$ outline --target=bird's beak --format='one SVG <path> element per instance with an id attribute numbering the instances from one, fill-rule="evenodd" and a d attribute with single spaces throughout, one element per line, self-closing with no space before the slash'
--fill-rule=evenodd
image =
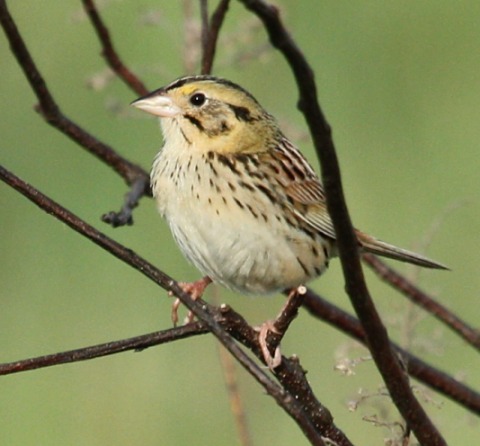
<path id="1" fill-rule="evenodd" d="M 157 91 L 136 100 L 131 103 L 131 105 L 141 110 L 160 117 L 163 118 L 168 118 L 176 116 L 180 113 L 180 108 L 174 104 L 171 98 L 162 93 Z"/>

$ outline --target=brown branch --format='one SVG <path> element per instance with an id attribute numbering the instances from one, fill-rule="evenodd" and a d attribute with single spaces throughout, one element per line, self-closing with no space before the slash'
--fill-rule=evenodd
<path id="1" fill-rule="evenodd" d="M 208 18 L 207 1 L 201 1 L 202 21 L 202 51 L 201 74 L 210 74 L 212 70 L 220 29 L 223 24 L 229 6 L 230 0 L 220 0 L 209 21 Z"/>
<path id="2" fill-rule="evenodd" d="M 284 388 L 302 404 L 302 408 L 308 415 L 311 419 L 312 423 L 322 432 L 322 436 L 331 440 L 339 446 L 346 446 L 352 444 L 345 435 L 333 422 L 333 418 L 329 410 L 318 401 L 305 377 L 305 372 L 302 368 L 297 357 L 287 358 L 282 355 L 282 361 L 274 370 L 275 375 Z M 258 340 L 258 335 L 255 329 L 246 322 L 243 317 L 234 311 L 228 305 L 223 305 L 219 308 L 222 314 L 228 321 L 227 328 L 232 335 L 236 339 L 254 352 L 257 357 L 263 359 L 263 355 Z"/>
<path id="3" fill-rule="evenodd" d="M 90 148 L 85 146 L 89 151 L 111 166 L 126 179 L 127 183 L 133 185 L 136 190 L 143 188 L 142 193 L 146 193 L 148 190 L 147 186 L 148 184 L 148 175 L 146 182 L 141 183 L 140 179 L 145 179 L 146 174 L 141 168 L 130 163 L 126 160 L 122 158 L 108 146 L 103 145 L 94 138 L 89 135 L 81 129 L 62 115 L 58 107 L 50 93 L 45 83 L 37 69 L 16 29 L 15 25 L 8 12 L 4 0 L 0 0 L 0 20 L 10 41 L 12 47 L 12 51 L 15 55 L 26 75 L 40 102 L 39 108 L 49 123 L 57 127 L 70 137 L 83 145 L 83 142 L 88 142 L 92 147 Z M 306 113 L 309 113 L 309 102 L 311 99 L 310 95 L 311 95 L 313 90 L 314 103 L 316 101 L 315 86 L 313 82 L 313 75 L 308 65 L 302 66 L 302 56 L 289 37 L 284 43 L 281 39 L 277 42 L 279 47 L 284 51 L 288 52 L 292 50 L 291 45 L 293 44 L 293 53 L 290 53 L 292 67 L 293 67 L 297 78 L 297 82 L 299 82 L 301 93 L 301 99 L 299 103 L 300 108 Z M 211 22 L 209 26 L 209 30 L 212 31 L 214 23 L 215 14 L 218 13 L 218 27 L 213 38 L 207 41 L 213 46 L 209 50 L 207 44 L 203 45 L 202 71 L 203 72 L 203 67 L 207 67 L 205 72 L 210 72 L 214 57 L 217 39 L 218 39 L 218 32 L 223 21 L 226 11 L 228 8 L 228 1 L 224 0 L 220 1 L 216 11 L 212 16 Z M 117 54 L 113 48 L 108 31 L 101 20 L 96 10 L 94 11 L 98 20 L 97 24 L 91 16 L 90 16 L 99 37 L 104 46 L 104 55 L 107 59 L 106 53 L 108 50 L 105 49 L 109 44 L 114 55 L 118 58 Z M 324 127 L 320 134 L 320 139 L 317 140 L 313 131 L 312 132 L 316 145 L 318 151 L 321 146 L 322 142 L 325 143 L 322 139 L 325 135 L 325 131 L 328 138 L 326 151 L 332 150 L 334 155 L 333 145 L 330 136 L 330 129 L 323 116 L 317 104 L 318 111 L 323 121 Z M 269 14 L 271 6 L 262 1 L 242 1 L 248 7 L 255 9 L 256 7 L 267 8 L 266 18 L 264 21 L 267 25 L 268 29 Z M 329 176 L 328 173 L 323 172 L 323 177 L 326 184 L 328 198 L 336 196 L 335 191 L 335 183 L 339 177 L 338 168 L 330 178 L 333 185 L 330 193 L 327 185 Z M 304 419 L 303 424 L 299 423 L 306 434 L 314 444 L 323 444 L 321 442 L 317 443 L 315 439 L 317 437 L 314 429 L 309 426 L 309 421 Z M 175 282 L 171 280 L 168 276 L 164 275 L 163 280 L 167 281 L 165 286 L 163 285 L 167 289 L 176 290 L 177 294 L 181 295 L 183 293 L 176 286 Z M 288 371 L 285 375 L 288 379 L 292 379 L 293 376 L 303 377 L 303 381 L 306 382 L 303 375 L 303 370 L 299 367 L 300 372 L 296 369 Z M 100 233 L 97 233 L 101 236 L 98 240 L 94 237 L 89 237 L 88 235 L 84 234 L 93 241 L 105 249 L 110 250 L 101 244 L 109 239 L 104 236 Z M 432 383 L 426 383 L 428 385 L 442 392 L 441 387 L 437 388 L 431 384 L 438 381 L 438 374 L 432 373 L 434 374 L 427 379 Z M 152 280 L 157 281 L 158 277 L 153 278 L 149 276 L 150 272 L 146 273 L 141 270 L 141 267 L 135 266 L 125 259 L 111 251 L 115 255 L 128 263 L 135 268 L 137 268 Z M 311 78 L 309 82 L 306 83 L 305 91 L 303 91 L 300 82 L 301 79 L 305 79 L 304 75 Z M 271 23 L 279 28 L 280 32 L 277 36 L 283 37 L 281 35 L 284 30 L 283 25 L 279 22 L 276 26 L 273 19 Z M 359 323 L 355 321 L 357 325 L 356 331 L 360 330 L 363 341 L 365 343 L 365 336 Z M 409 373 L 415 376 L 410 370 L 412 359 L 409 357 L 407 364 L 409 368 Z M 341 203 L 343 199 L 341 188 L 341 184 L 337 192 L 340 191 L 339 199 Z M 138 199 L 134 199 L 133 190 L 132 193 L 127 199 L 136 202 Z M 82 0 L 85 6 L 88 4 L 94 5 L 93 3 L 86 0 Z M 113 154 L 107 151 L 102 151 L 102 146 L 112 151 Z M 40 204 L 32 198 L 35 194 L 34 193 L 30 199 L 38 204 L 43 208 L 43 204 Z M 143 260 L 130 251 L 129 254 L 134 256 L 136 259 Z M 455 384 L 458 384 L 445 374 L 446 379 L 451 381 Z M 272 33 L 275 34 L 275 28 L 270 30 L 272 41 L 273 43 Z M 304 93 L 313 85 L 314 88 L 307 94 Z M 24 52 L 18 53 L 18 49 L 22 47 L 23 44 Z M 333 204 L 328 205 L 336 207 L 335 200 L 331 200 Z M 6 172 L 2 169 L 0 169 L 0 173 L 2 176 Z M 423 444 L 441 444 L 443 443 L 431 442 Z M 464 400 L 469 400 L 468 396 L 463 395 Z M 343 319 L 337 313 L 336 317 L 340 320 Z M 349 225 L 347 219 L 347 232 L 351 225 Z M 102 237 L 106 238 L 102 242 L 98 242 Z M 257 377 L 255 378 L 261 382 L 263 378 Z M 102 30 L 103 29 L 107 32 L 102 36 Z M 139 348 L 143 348 L 147 344 L 142 344 Z M 80 220 L 76 221 L 82 223 L 87 227 L 87 225 Z M 333 158 L 333 163 L 336 163 L 335 155 Z M 139 169 L 141 175 L 137 175 L 139 172 L 134 169 Z M 473 405 L 477 404 L 475 398 L 473 398 L 474 402 Z M 347 443 L 338 442 L 337 444 L 351 444 Z M 302 418 L 302 414 L 297 414 L 298 417 Z M 183 292 L 184 298 L 189 298 Z M 291 410 L 295 411 L 296 407 L 292 407 Z M 163 273 L 157 270 L 160 274 L 160 278 Z M 426 374 L 424 372 L 424 376 L 428 375 L 429 369 Z M 415 357 L 411 357 L 413 358 L 413 363 L 415 363 Z M 82 231 L 79 231 L 72 226 L 72 228 L 82 233 Z M 222 13 L 222 5 L 225 9 Z M 207 311 L 207 315 L 213 315 Z M 302 381 L 299 378 L 297 384 Z M 254 337 L 249 340 L 253 342 Z M 291 414 L 294 418 L 298 420 L 293 414 Z M 294 54 L 296 50 L 299 54 Z M 322 165 L 324 165 L 324 162 L 322 158 Z M 57 218 L 63 219 L 62 218 L 57 215 Z M 312 398 L 316 399 L 312 393 Z M 281 400 L 282 395 L 278 396 Z M 312 125 L 309 122 L 309 124 L 312 129 Z M 348 241 L 346 244 L 348 250 Z M 297 395 L 296 393 L 292 393 L 292 395 Z M 475 410 L 478 410 L 478 404 Z M 306 66 L 307 70 L 303 71 Z M 92 138 L 91 142 L 88 137 Z M 450 386 L 450 382 L 449 384 L 444 387 Z M 207 64 L 210 59 L 209 66 Z M 63 131 L 61 127 L 65 127 Z M 128 204 L 124 207 L 128 208 Z M 448 392 L 444 392 L 442 393 L 448 394 Z M 319 412 L 323 412 L 322 408 Z M 320 159 L 322 156 L 320 152 Z M 350 290 L 355 289 L 351 287 Z M 190 308 L 188 304 L 185 305 Z M 22 193 L 27 196 L 23 191 Z M 315 117 L 315 114 L 311 115 Z M 331 144 L 331 147 L 327 146 Z M 338 220 L 341 222 L 344 220 Z M 199 323 L 203 325 L 203 322 Z M 283 367 L 286 364 L 282 364 Z M 300 398 L 299 401 L 303 401 Z M 332 437 L 328 436 L 326 437 L 330 438 Z M 129 82 L 124 79 L 127 83 Z M 344 210 L 346 213 L 346 208 Z M 64 211 L 68 213 L 65 209 Z M 297 67 L 297 70 L 294 68 Z M 47 110 L 47 113 L 44 111 Z M 285 395 L 283 395 L 284 399 Z M 317 406 L 317 410 L 319 410 Z"/>
<path id="4" fill-rule="evenodd" d="M 208 40 L 209 28 L 209 21 L 208 4 L 208 0 L 200 0 L 200 8 L 201 30 L 201 45 L 204 49 L 206 45 Z"/>
<path id="5" fill-rule="evenodd" d="M 277 348 L 293 320 L 297 317 L 299 308 L 302 306 L 303 301 L 307 288 L 302 286 L 295 289 L 286 291 L 288 298 L 276 318 L 271 323 L 273 329 L 268 331 L 266 338 L 267 343 L 270 354 L 273 357 Z"/>
<path id="6" fill-rule="evenodd" d="M 125 195 L 123 204 L 119 212 L 111 211 L 103 215 L 101 220 L 115 227 L 133 224 L 133 211 L 138 205 L 140 200 L 145 193 L 145 178 L 138 178 L 131 186 L 130 190 Z"/>
<path id="7" fill-rule="evenodd" d="M 0 0 L 0 20 L 11 47 L 12 51 L 39 101 L 39 110 L 48 123 L 54 126 L 115 170 L 122 176 L 129 185 L 133 184 L 139 177 L 145 177 L 146 186 L 146 192 L 148 192 L 148 174 L 141 168 L 133 164 L 119 155 L 110 147 L 100 142 L 95 138 L 62 114 L 29 52 L 7 8 L 5 0 Z"/>
<path id="8" fill-rule="evenodd" d="M 457 382 L 447 375 L 432 368 L 414 356 L 398 348 L 405 360 L 409 373 L 427 385 L 453 399 L 476 413 L 480 413 L 480 396 L 460 383 Z M 345 332 L 359 340 L 365 342 L 363 331 L 360 324 L 354 318 L 338 309 L 328 302 L 320 301 L 309 292 L 305 298 L 305 306 L 316 315 L 329 322 L 334 326 L 342 328 Z M 20 187 L 27 187 L 26 185 L 18 184 L 13 177 L 8 175 L 3 169 L 0 169 L 0 176 L 18 190 Z M 35 202 L 44 208 L 41 195 L 38 197 L 34 190 L 29 190 L 29 193 L 36 197 Z M 58 211 L 55 207 L 46 207 L 45 210 L 50 213 Z M 250 336 L 250 343 L 253 344 L 257 339 L 255 334 Z M 134 346 L 140 348 L 147 346 L 140 343 Z M 87 224 L 81 229 L 89 228 Z M 165 279 L 167 285 L 169 279 Z M 257 354 L 261 357 L 258 349 Z M 129 252 L 130 256 L 135 254 Z"/>
<path id="9" fill-rule="evenodd" d="M 245 6 L 259 17 L 267 31 L 272 45 L 282 53 L 288 62 L 295 76 L 300 93 L 299 108 L 304 114 L 321 164 L 322 177 L 326 193 L 328 211 L 331 216 L 337 238 L 337 245 L 345 280 L 347 293 L 364 329 L 370 351 L 388 389 L 394 403 L 422 445 L 446 445 L 445 441 L 413 394 L 408 380 L 397 357 L 391 348 L 386 329 L 383 325 L 368 291 L 361 267 L 357 241 L 346 205 L 344 197 L 338 160 L 331 134 L 331 129 L 318 103 L 316 86 L 313 72 L 306 59 L 289 34 L 280 19 L 278 9 L 262 0 L 240 0 Z"/>
<path id="10" fill-rule="evenodd" d="M 142 96 L 148 93 L 148 90 L 142 81 L 123 63 L 113 45 L 109 31 L 99 14 L 96 6 L 94 0 L 82 0 L 85 11 L 90 19 L 91 22 L 102 46 L 102 55 L 111 69 L 138 95 Z"/>
<path id="11" fill-rule="evenodd" d="M 375 256 L 371 254 L 364 254 L 363 258 L 365 262 L 377 275 L 381 279 L 400 292 L 410 300 L 424 309 L 446 325 L 470 344 L 478 350 L 480 350 L 480 331 L 470 326 L 465 322 L 444 306 L 437 302 L 431 297 L 416 286 L 406 278 Z"/>
<path id="12" fill-rule="evenodd" d="M 142 195 L 150 195 L 149 176 L 140 166 L 134 164 L 117 153 L 114 149 L 100 141 L 64 115 L 55 101 L 24 42 L 7 8 L 5 0 L 0 0 L 0 22 L 9 41 L 12 52 L 16 58 L 39 102 L 36 108 L 48 123 L 63 133 L 75 142 L 109 166 L 122 177 L 129 186 L 135 185 L 135 190 L 142 193 L 133 201 L 137 201 Z"/>
<path id="13" fill-rule="evenodd" d="M 110 342 L 68 351 L 7 363 L 0 364 L 0 375 L 5 375 L 58 365 L 82 361 L 106 356 L 131 350 L 138 351 L 154 346 L 202 334 L 208 333 L 209 331 L 203 322 L 196 322 L 184 326 L 156 332 L 117 341 Z"/>
<path id="14" fill-rule="evenodd" d="M 324 444 L 321 433 L 317 430 L 317 425 L 311 421 L 311 415 L 304 411 L 302 401 L 295 398 L 269 378 L 263 370 L 236 344 L 232 338 L 215 317 L 213 312 L 207 304 L 199 299 L 195 301 L 170 277 L 134 252 L 108 237 L 19 178 L 0 165 L 0 178 L 42 209 L 94 243 L 138 271 L 158 285 L 177 296 L 182 302 L 209 330 L 236 359 L 253 377 L 297 423 L 304 434 L 313 444 L 320 445 Z M 252 339 L 257 340 L 256 332 Z M 254 332 L 253 328 L 249 328 Z"/>
<path id="15" fill-rule="evenodd" d="M 408 374 L 429 387 L 456 402 L 476 414 L 480 416 L 480 393 L 459 382 L 447 374 L 433 367 L 411 353 L 392 342 L 393 347 L 398 352 L 406 366 Z M 304 298 L 303 307 L 313 315 L 318 318 L 324 321 L 365 345 L 367 345 L 364 331 L 359 321 L 352 316 L 316 294 L 309 289 Z"/>
<path id="16" fill-rule="evenodd" d="M 7 363 L 0 365 L 0 375 L 8 374 L 101 357 L 129 350 L 139 350 L 195 335 L 204 334 L 207 330 L 201 321 L 181 327 L 153 333 L 132 338 L 45 356 Z M 393 344 L 402 357 L 407 366 L 408 373 L 419 381 L 475 413 L 480 415 L 480 394 L 442 372 L 429 365 L 414 355 Z M 314 293 L 309 289 L 304 298 L 304 308 L 316 317 L 326 322 L 355 339 L 365 344 L 364 332 L 359 322 L 355 318 Z M 244 342 L 246 346 L 250 346 L 260 359 L 264 359 L 257 344 L 258 339 L 255 331 L 245 323 L 241 330 L 243 335 L 238 337 L 239 341 Z M 232 310 L 223 309 L 221 319 L 217 316 L 219 321 L 227 331 L 239 326 L 238 317 Z M 229 321 L 228 314 L 234 314 Z"/>

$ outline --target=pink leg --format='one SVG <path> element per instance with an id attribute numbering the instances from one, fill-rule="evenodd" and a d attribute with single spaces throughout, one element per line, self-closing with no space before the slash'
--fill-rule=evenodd
<path id="1" fill-rule="evenodd" d="M 306 288 L 302 285 L 290 291 L 286 302 L 276 319 L 272 321 L 270 320 L 263 323 L 259 328 L 259 344 L 265 361 L 270 370 L 272 370 L 281 364 L 281 358 L 282 358 L 279 345 L 276 347 L 273 358 L 267 344 L 267 340 L 268 332 L 283 336 L 293 318 L 285 320 L 287 313 L 291 313 L 291 304 L 299 305 L 298 301 L 293 302 L 297 297 L 305 294 Z"/>
<path id="2" fill-rule="evenodd" d="M 260 326 L 258 330 L 259 332 L 258 339 L 263 356 L 266 363 L 268 367 L 271 371 L 280 365 L 282 359 L 281 354 L 280 347 L 277 345 L 273 358 L 268 348 L 267 342 L 267 338 L 268 332 L 278 333 L 275 327 L 274 322 L 269 320 L 265 322 Z"/>
<path id="3" fill-rule="evenodd" d="M 207 287 L 212 281 L 207 275 L 201 279 L 197 281 L 193 282 L 179 282 L 178 284 L 182 289 L 185 292 L 190 294 L 193 300 L 196 300 L 201 298 L 204 292 Z M 171 318 L 175 327 L 178 322 L 178 309 L 181 303 L 180 299 L 176 298 L 172 305 Z M 186 324 L 192 322 L 194 317 L 193 313 L 189 311 L 185 319 L 184 323 Z"/>

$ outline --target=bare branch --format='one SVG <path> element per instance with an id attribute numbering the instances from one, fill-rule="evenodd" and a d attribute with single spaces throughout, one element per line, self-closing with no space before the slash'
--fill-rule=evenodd
<path id="1" fill-rule="evenodd" d="M 406 278 L 375 256 L 371 254 L 364 254 L 363 258 L 365 262 L 377 275 L 380 278 L 389 284 L 409 299 L 424 309 L 446 325 L 470 344 L 478 350 L 480 350 L 480 331 L 470 326 L 451 311 L 436 301 L 431 297 L 416 286 Z"/>
<path id="2" fill-rule="evenodd" d="M 345 279 L 347 292 L 365 331 L 367 342 L 373 358 L 396 406 L 421 443 L 425 445 L 446 445 L 445 441 L 413 394 L 408 380 L 397 357 L 391 348 L 387 333 L 376 310 L 366 285 L 361 266 L 358 244 L 344 198 L 339 165 L 331 133 L 331 129 L 317 101 L 317 91 L 313 72 L 306 59 L 281 22 L 277 8 L 262 0 L 240 0 L 246 7 L 258 16 L 265 26 L 271 42 L 286 58 L 295 76 L 300 94 L 299 109 L 303 112 L 311 133 L 315 147 L 321 163 L 322 177 L 326 193 L 328 211 L 331 216 L 337 238 L 337 246 Z"/>
<path id="3" fill-rule="evenodd" d="M 209 331 L 204 323 L 200 322 L 196 322 L 184 326 L 156 332 L 117 341 L 113 341 L 93 346 L 22 360 L 9 363 L 0 364 L 0 375 L 5 375 L 58 365 L 82 361 L 110 355 L 131 350 L 138 351 L 154 346 L 202 334 L 208 333 Z"/>
<path id="4" fill-rule="evenodd" d="M 177 282 L 131 250 L 108 237 L 19 178 L 0 165 L 0 179 L 12 187 L 49 214 L 66 224 L 75 231 L 82 235 L 138 271 L 158 285 L 177 296 L 182 302 L 217 338 L 236 359 L 297 423 L 305 435 L 313 444 L 324 445 L 321 434 L 317 428 L 318 424 L 311 421 L 314 414 L 305 411 L 302 402 L 294 397 L 277 384 L 236 344 L 231 335 L 242 335 L 232 332 L 230 336 L 227 331 L 222 327 L 218 319 L 214 317 L 215 312 L 204 302 L 200 300 L 193 300 L 190 295 L 184 292 Z M 258 337 L 253 329 L 247 325 L 250 333 L 250 343 L 258 341 Z M 258 354 L 260 347 L 253 351 Z"/>
<path id="5" fill-rule="evenodd" d="M 12 362 L 0 365 L 0 375 L 14 373 L 105 356 L 129 350 L 140 350 L 187 337 L 208 332 L 203 323 L 197 322 L 182 327 L 153 333 L 132 338 L 45 356 Z M 429 365 L 414 355 L 393 344 L 405 363 L 409 374 L 424 384 L 450 398 L 476 414 L 480 414 L 480 394 L 442 372 Z M 314 293 L 309 289 L 304 298 L 304 307 L 313 315 L 335 327 L 355 339 L 365 344 L 365 338 L 363 330 L 359 322 L 355 318 Z M 239 341 L 243 342 L 255 352 L 261 360 L 263 357 L 257 345 L 258 338 L 256 332 L 245 322 L 239 330 L 240 324 L 237 320 L 238 316 L 231 309 L 223 309 L 217 319 L 227 331 L 240 330 L 244 334 L 238 337 Z"/>
<path id="6" fill-rule="evenodd" d="M 123 206 L 119 212 L 110 211 L 102 216 L 102 220 L 114 227 L 116 227 L 133 224 L 133 210 L 138 206 L 140 198 L 145 194 L 145 187 L 144 178 L 138 178 L 132 185 L 130 189 L 125 196 Z"/>
<path id="7" fill-rule="evenodd" d="M 272 323 L 273 330 L 269 330 L 266 337 L 269 353 L 273 356 L 277 348 L 293 320 L 297 317 L 299 308 L 302 306 L 304 295 L 307 291 L 306 287 L 302 286 L 295 289 L 289 290 L 287 293 L 288 298 L 278 315 Z"/>
<path id="8" fill-rule="evenodd" d="M 239 0 L 260 17 L 268 31 L 272 42 L 287 58 L 296 78 L 300 92 L 299 108 L 304 112 L 322 165 L 322 176 L 327 193 L 328 207 L 335 225 L 348 293 L 364 327 L 353 317 L 311 293 L 289 301 L 275 323 L 279 324 L 281 335 L 270 339 L 272 348 L 278 343 L 296 314 L 301 301 L 309 311 L 369 346 L 395 403 L 422 444 L 429 445 L 444 445 L 444 441 L 411 393 L 408 380 L 401 369 L 403 363 L 409 374 L 476 413 L 480 413 L 480 395 L 442 372 L 430 366 L 389 341 L 367 290 L 360 264 L 356 241 L 352 241 L 352 228 L 343 196 L 339 169 L 330 128 L 317 102 L 313 72 L 280 20 L 276 8 L 261 0 Z M 258 342 L 258 335 L 241 317 L 228 307 L 214 308 L 201 301 L 194 302 L 180 289 L 175 281 L 130 250 L 110 239 L 0 166 L 0 178 L 42 208 L 164 288 L 173 292 L 201 320 L 192 325 L 71 351 L 0 365 L 0 374 L 12 373 L 103 356 L 127 350 L 135 350 L 211 331 L 242 365 L 298 424 L 312 444 L 324 444 L 322 436 L 340 446 L 352 445 L 347 437 L 334 425 L 332 415 L 317 399 L 310 388 L 297 358 L 282 358 L 282 364 L 274 370 L 280 387 L 240 349 L 232 337 L 251 349 L 258 358 L 263 359 Z M 131 224 L 132 211 L 142 196 L 150 193 L 148 174 L 140 167 L 123 158 L 110 147 L 102 143 L 63 115 L 36 66 L 6 7 L 5 0 L 0 0 L 0 19 L 14 54 L 39 101 L 37 109 L 48 122 L 114 169 L 131 187 L 120 212 L 106 214 L 103 219 L 113 225 Z M 479 333 L 398 274 L 381 263 L 372 267 L 383 279 L 446 323 L 479 349 Z M 112 43 L 109 31 L 99 15 L 93 0 L 82 0 L 103 48 L 102 53 L 110 66 L 133 90 L 142 95 L 147 92 L 145 86 L 121 61 Z M 209 20 L 206 0 L 200 0 L 202 16 L 202 73 L 211 73 L 219 33 L 229 6 L 229 0 L 219 0 L 217 7 Z"/>
<path id="9" fill-rule="evenodd" d="M 394 343 L 392 343 L 393 348 L 397 351 L 405 365 L 408 373 L 413 377 L 427 386 L 444 395 L 480 416 L 480 394 L 472 389 L 443 372 L 426 363 L 416 356 L 403 349 Z M 349 314 L 334 305 L 327 300 L 309 290 L 305 296 L 303 307 L 313 315 L 342 331 L 349 336 L 367 346 L 364 330 L 358 320 Z"/>
<path id="10" fill-rule="evenodd" d="M 102 143 L 72 121 L 63 115 L 50 92 L 42 76 L 36 66 L 8 10 L 4 0 L 0 0 L 0 20 L 11 47 L 12 51 L 24 73 L 39 101 L 38 109 L 48 123 L 55 127 L 111 167 L 124 178 L 129 186 L 141 177 L 145 182 L 145 194 L 149 193 L 149 183 L 148 174 L 140 167 L 123 158 L 110 147 Z"/>
<path id="11" fill-rule="evenodd" d="M 107 28 L 99 14 L 95 4 L 94 0 L 82 0 L 86 12 L 94 28 L 102 46 L 102 55 L 112 70 L 136 93 L 140 96 L 147 94 L 148 90 L 142 81 L 123 63 L 113 45 L 108 28 Z"/>
<path id="12" fill-rule="evenodd" d="M 56 128 L 89 152 L 108 165 L 124 179 L 127 184 L 133 187 L 129 200 L 137 204 L 142 195 L 151 195 L 149 183 L 149 175 L 139 166 L 129 161 L 120 155 L 112 148 L 106 144 L 101 142 L 63 114 L 55 101 L 25 44 L 7 8 L 5 1 L 0 0 L 0 22 L 9 41 L 12 51 L 39 101 L 36 108 L 49 124 Z M 129 215 L 124 208 L 116 218 L 112 217 L 112 222 L 131 221 L 131 209 Z M 116 213 L 109 213 L 114 217 Z"/>
<path id="13" fill-rule="evenodd" d="M 220 0 L 218 5 L 212 15 L 210 21 L 208 18 L 207 1 L 201 1 L 202 17 L 202 51 L 201 74 L 210 74 L 212 70 L 220 29 L 223 24 L 229 5 L 230 0 Z"/>
<path id="14" fill-rule="evenodd" d="M 282 355 L 282 361 L 273 371 L 275 375 L 284 388 L 298 401 L 302 403 L 302 408 L 309 417 L 314 425 L 322 432 L 322 436 L 334 441 L 339 446 L 348 446 L 352 444 L 345 435 L 333 422 L 333 418 L 329 410 L 318 401 L 305 377 L 305 372 L 302 368 L 297 357 L 287 358 Z M 258 333 L 245 321 L 243 317 L 234 311 L 227 304 L 220 307 L 221 314 L 228 320 L 228 332 L 240 342 L 255 353 L 256 356 L 263 359 L 263 355 L 258 340 Z"/>

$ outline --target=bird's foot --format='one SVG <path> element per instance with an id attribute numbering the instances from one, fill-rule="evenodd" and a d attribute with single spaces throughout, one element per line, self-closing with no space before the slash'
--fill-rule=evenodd
<path id="1" fill-rule="evenodd" d="M 298 313 L 298 309 L 301 305 L 307 289 L 302 285 L 290 290 L 287 299 L 276 319 L 264 322 L 261 326 L 255 329 L 259 332 L 259 343 L 263 357 L 268 367 L 272 371 L 281 364 L 282 356 L 280 351 L 279 344 L 290 324 Z M 270 349 L 267 341 L 268 333 L 275 335 L 273 340 L 275 349 L 272 357 L 273 345 Z"/>
<path id="2" fill-rule="evenodd" d="M 204 292 L 207 287 L 212 281 L 207 275 L 201 279 L 197 281 L 193 282 L 178 282 L 179 287 L 186 293 L 190 294 L 193 301 L 201 298 Z M 171 319 L 175 327 L 177 324 L 179 319 L 178 316 L 178 308 L 180 307 L 181 301 L 179 298 L 176 298 L 172 305 L 171 315 Z M 184 320 L 184 325 L 192 322 L 194 318 L 194 314 L 189 310 Z M 167 293 L 171 296 L 173 296 L 172 292 Z"/>
<path id="3" fill-rule="evenodd" d="M 282 357 L 279 345 L 275 349 L 274 355 L 272 356 L 267 343 L 267 337 L 269 332 L 276 334 L 280 334 L 276 328 L 275 328 L 275 322 L 270 320 L 265 322 L 260 326 L 255 329 L 259 332 L 258 339 L 261 351 L 266 364 L 271 371 L 280 365 Z"/>

